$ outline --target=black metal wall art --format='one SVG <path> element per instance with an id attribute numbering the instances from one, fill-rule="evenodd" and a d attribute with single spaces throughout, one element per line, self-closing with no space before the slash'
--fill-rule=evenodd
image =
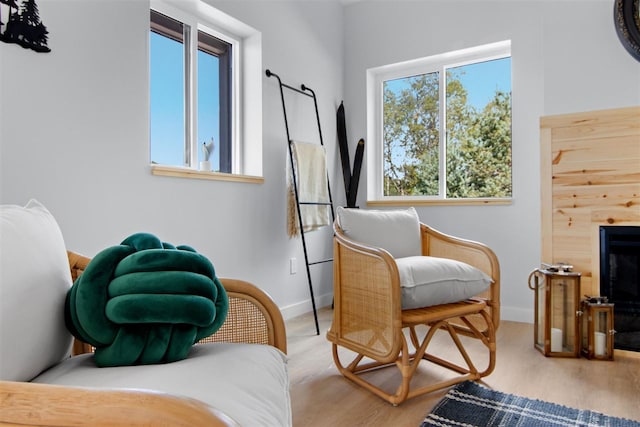
<path id="1" fill-rule="evenodd" d="M 616 30 L 619 38 L 625 48 L 636 60 L 640 61 L 640 0 L 616 0 L 614 6 L 614 18 Z"/>
<path id="2" fill-rule="evenodd" d="M 51 50 L 47 45 L 48 31 L 40 19 L 39 14 L 38 7 L 35 0 L 0 0 L 0 41 L 7 43 L 15 43 L 27 49 L 31 49 L 37 52 L 50 52 Z"/>

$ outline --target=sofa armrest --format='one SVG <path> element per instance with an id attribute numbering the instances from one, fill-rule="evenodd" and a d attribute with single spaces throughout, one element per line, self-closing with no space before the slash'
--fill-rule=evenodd
<path id="1" fill-rule="evenodd" d="M 269 295 L 249 282 L 233 279 L 220 279 L 228 294 L 229 300 L 229 311 L 226 319 L 221 328 L 212 335 L 204 338 L 198 342 L 228 342 L 264 344 L 274 346 L 286 354 L 287 350 L 285 325 L 281 312 Z M 91 259 L 68 250 L 69 263 L 73 282 L 83 273 Z M 75 338 L 73 346 L 73 355 L 93 352 L 93 347 Z"/>
<path id="2" fill-rule="evenodd" d="M 75 281 L 84 271 L 88 265 L 91 259 L 77 253 L 71 251 L 67 251 L 67 255 L 69 260 L 69 265 L 71 273 L 72 281 L 76 282 Z"/>
<path id="3" fill-rule="evenodd" d="M 235 422 L 221 412 L 216 410 L 197 400 L 146 390 L 129 390 L 97 389 L 17 382 L 0 381 L 0 421 L 0 425 L 47 426 L 90 426 L 99 427 L 169 425 L 176 426 L 238 426 Z"/>
<path id="4" fill-rule="evenodd" d="M 199 341 L 200 343 L 209 342 L 228 342 L 264 344 L 274 346 L 286 354 L 287 349 L 285 325 L 281 312 L 269 295 L 249 282 L 234 279 L 220 278 L 229 298 L 229 310 L 224 323 L 214 334 Z"/>

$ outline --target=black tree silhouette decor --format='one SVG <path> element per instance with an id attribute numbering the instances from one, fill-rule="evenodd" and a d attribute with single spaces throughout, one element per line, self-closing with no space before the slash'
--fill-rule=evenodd
<path id="1" fill-rule="evenodd" d="M 31 49 L 37 52 L 50 52 L 51 50 L 47 45 L 47 37 L 48 31 L 40 19 L 37 5 L 35 0 L 26 0 L 22 1 L 20 7 L 15 0 L 0 0 L 0 41 L 8 43 L 15 43 L 27 49 Z M 2 21 L 2 15 L 3 5 L 8 6 L 8 19 L 6 23 Z"/>

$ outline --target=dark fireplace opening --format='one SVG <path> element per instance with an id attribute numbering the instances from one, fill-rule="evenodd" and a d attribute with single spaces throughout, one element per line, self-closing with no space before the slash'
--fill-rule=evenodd
<path id="1" fill-rule="evenodd" d="M 614 336 L 614 348 L 636 351 L 640 351 L 640 226 L 600 226 L 600 294 L 607 297 L 614 306 L 614 328 L 617 332 Z"/>

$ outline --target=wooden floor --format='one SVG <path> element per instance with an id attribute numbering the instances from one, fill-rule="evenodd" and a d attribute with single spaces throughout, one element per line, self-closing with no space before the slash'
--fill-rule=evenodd
<path id="1" fill-rule="evenodd" d="M 533 333 L 531 324 L 503 321 L 498 331 L 497 344 L 497 363 L 495 371 L 483 380 L 484 385 L 500 391 L 557 403 L 576 408 L 589 409 L 615 416 L 640 420 L 640 353 L 616 351 L 614 361 L 592 361 L 584 359 L 547 358 L 533 348 Z M 313 316 L 309 314 L 287 321 L 288 348 L 293 418 L 294 426 L 308 427 L 319 426 L 419 426 L 425 416 L 444 395 L 446 390 L 410 399 L 396 408 L 341 376 L 333 364 L 330 345 L 324 335 L 330 324 L 332 312 L 326 308 L 319 311 L 321 335 L 315 335 Z M 392 391 L 397 386 L 392 375 L 394 367 L 371 373 Z M 441 341 L 435 340 L 431 343 L 446 352 L 451 349 L 443 334 Z M 433 375 L 432 366 L 425 365 L 417 382 Z"/>

